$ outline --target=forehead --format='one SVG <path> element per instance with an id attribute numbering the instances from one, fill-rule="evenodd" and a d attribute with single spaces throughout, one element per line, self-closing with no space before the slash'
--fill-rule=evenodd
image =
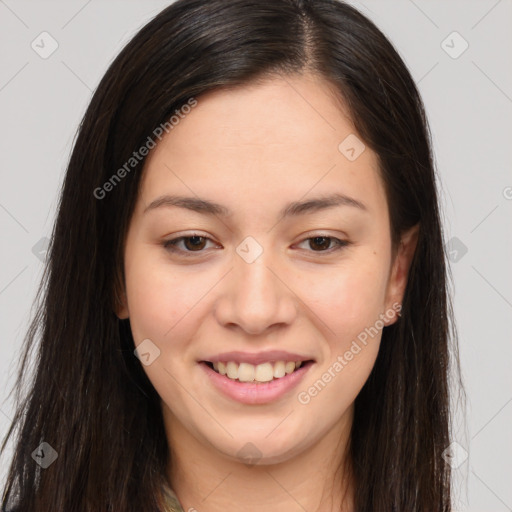
<path id="1" fill-rule="evenodd" d="M 149 155 L 145 164 L 142 188 L 146 203 L 158 195 L 168 192 L 205 197 L 229 204 L 232 209 L 250 206 L 248 200 L 261 207 L 265 201 L 281 204 L 285 199 L 295 200 L 308 194 L 319 195 L 336 192 L 367 199 L 366 203 L 377 208 L 385 201 L 383 187 L 380 180 L 376 155 L 360 141 L 341 101 L 328 83 L 316 77 L 300 75 L 277 78 L 234 88 L 214 90 L 198 97 L 196 106 L 176 124 Z M 355 159 L 347 158 L 347 139 L 360 155 Z"/>

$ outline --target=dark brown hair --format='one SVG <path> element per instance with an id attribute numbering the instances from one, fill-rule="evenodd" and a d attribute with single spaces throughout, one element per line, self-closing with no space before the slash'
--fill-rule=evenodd
<path id="1" fill-rule="evenodd" d="M 420 223 L 419 238 L 410 272 L 400 321 L 384 329 L 377 361 L 369 378 L 357 398 L 350 442 L 350 456 L 355 478 L 356 511 L 438 512 L 450 510 L 450 468 L 441 455 L 450 443 L 449 377 L 450 363 L 459 371 L 455 333 L 447 288 L 447 276 L 434 168 L 427 122 L 419 93 L 401 57 L 374 24 L 353 8 L 337 0 L 178 0 L 145 25 L 112 63 L 95 92 L 81 124 L 67 168 L 44 275 L 37 297 L 37 310 L 27 336 L 16 388 L 17 411 L 2 448 L 16 434 L 15 448 L 1 509 L 38 512 L 160 511 L 158 499 L 169 457 L 159 398 L 136 357 L 129 322 L 119 320 L 112 309 L 123 288 L 123 246 L 139 186 L 144 159 L 101 200 L 94 195 L 164 121 L 189 100 L 214 89 L 244 85 L 264 77 L 311 72 L 331 83 L 348 109 L 361 140 L 377 154 L 388 201 L 393 243 L 396 248 L 403 230 Z M 57 461 L 44 471 L 30 456 L 43 440 L 59 453 Z M 33 377 L 28 373 L 31 356 L 35 364 Z"/>

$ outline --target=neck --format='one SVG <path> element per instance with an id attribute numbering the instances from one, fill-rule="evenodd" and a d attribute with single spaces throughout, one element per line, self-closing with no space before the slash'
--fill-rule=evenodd
<path id="1" fill-rule="evenodd" d="M 353 483 L 349 475 L 348 441 L 352 422 L 353 408 L 349 409 L 342 419 L 315 444 L 303 450 L 294 457 L 279 463 L 258 463 L 251 465 L 226 456 L 211 445 L 196 439 L 172 414 L 164 404 L 164 420 L 165 420 L 171 455 L 168 470 L 168 477 L 171 487 L 177 495 L 185 511 L 210 512 L 233 512 L 242 509 L 248 512 L 264 511 L 303 510 L 322 512 L 353 512 Z"/>

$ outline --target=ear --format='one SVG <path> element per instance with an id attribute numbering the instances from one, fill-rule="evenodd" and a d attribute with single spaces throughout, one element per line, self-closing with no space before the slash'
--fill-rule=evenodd
<path id="1" fill-rule="evenodd" d="M 129 318 L 129 310 L 128 310 L 126 294 L 124 290 L 120 293 L 116 289 L 115 293 L 114 304 L 114 312 L 119 319 L 121 320 Z"/>
<path id="2" fill-rule="evenodd" d="M 127 306 L 125 304 L 121 304 L 117 309 L 116 307 L 115 315 L 121 320 L 129 318 L 129 314 Z"/>
<path id="3" fill-rule="evenodd" d="M 400 242 L 395 254 L 386 293 L 386 309 L 396 312 L 394 316 L 385 323 L 391 325 L 397 321 L 408 279 L 409 270 L 415 251 L 417 245 L 419 230 L 419 224 L 402 233 Z M 400 304 L 400 308 L 396 307 Z"/>

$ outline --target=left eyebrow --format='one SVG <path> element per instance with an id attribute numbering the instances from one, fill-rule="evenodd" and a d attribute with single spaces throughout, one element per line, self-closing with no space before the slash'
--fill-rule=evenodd
<path id="1" fill-rule="evenodd" d="M 315 198 L 304 201 L 297 201 L 287 204 L 280 212 L 278 218 L 281 220 L 288 217 L 302 215 L 336 207 L 346 206 L 353 207 L 365 212 L 368 211 L 366 206 L 361 202 L 343 194 L 333 194 L 328 196 Z M 215 202 L 197 197 L 190 197 L 170 195 L 164 195 L 155 199 L 145 208 L 144 213 L 162 207 L 171 207 L 173 206 L 183 208 L 203 214 L 210 215 L 219 215 L 225 217 L 232 215 L 233 213 L 230 209 L 225 206 Z"/>
<path id="2" fill-rule="evenodd" d="M 328 196 L 310 199 L 311 200 L 293 202 L 289 203 L 280 213 L 279 217 L 281 220 L 287 217 L 311 213 L 336 207 L 347 206 L 356 208 L 362 211 L 368 211 L 365 205 L 359 201 L 346 195 L 337 193 Z"/>

